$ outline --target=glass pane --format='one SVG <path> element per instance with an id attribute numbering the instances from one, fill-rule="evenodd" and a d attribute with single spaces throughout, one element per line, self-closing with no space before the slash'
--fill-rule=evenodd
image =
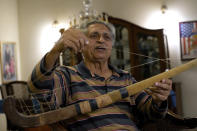
<path id="1" fill-rule="evenodd" d="M 148 35 L 140 33 L 138 35 L 138 42 L 137 40 L 139 54 L 143 55 L 144 56 L 139 56 L 139 65 L 144 65 L 140 67 L 140 72 L 141 79 L 145 79 L 158 74 L 161 72 L 160 67 L 159 55 L 159 49 L 158 38 L 155 36 Z"/>
<path id="2" fill-rule="evenodd" d="M 114 25 L 116 29 L 116 42 L 115 42 L 112 50 L 112 54 L 110 59 L 110 63 L 114 66 L 120 69 L 126 70 L 130 72 L 130 66 L 131 68 L 130 61 L 130 53 L 129 44 L 128 29 L 123 26 L 119 25 Z"/>

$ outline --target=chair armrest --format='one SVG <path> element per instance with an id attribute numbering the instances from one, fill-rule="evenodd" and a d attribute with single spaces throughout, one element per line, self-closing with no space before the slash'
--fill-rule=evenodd
<path id="1" fill-rule="evenodd" d="M 176 114 L 169 110 L 168 110 L 165 120 L 170 120 L 171 122 L 174 126 L 178 126 L 182 128 L 190 128 L 188 129 L 196 128 L 197 126 L 197 118 L 183 118 L 179 115 Z"/>

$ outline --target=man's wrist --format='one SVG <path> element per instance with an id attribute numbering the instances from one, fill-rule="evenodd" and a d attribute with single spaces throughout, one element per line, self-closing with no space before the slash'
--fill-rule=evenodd
<path id="1" fill-rule="evenodd" d="M 59 57 L 60 53 L 59 52 L 55 52 L 51 50 L 51 51 L 46 54 L 45 61 L 45 66 L 47 70 L 51 70 L 54 66 L 57 61 L 57 60 Z"/>

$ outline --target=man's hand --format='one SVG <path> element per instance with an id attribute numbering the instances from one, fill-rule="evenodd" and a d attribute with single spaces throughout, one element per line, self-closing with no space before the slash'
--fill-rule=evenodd
<path id="1" fill-rule="evenodd" d="M 51 70 L 53 67 L 57 59 L 58 59 L 61 52 L 68 48 L 73 49 L 73 50 L 76 54 L 84 49 L 85 45 L 89 43 L 88 39 L 83 32 L 82 32 L 78 29 L 71 28 L 63 32 L 62 36 L 60 38 L 56 43 L 49 53 L 47 55 L 45 61 L 45 66 L 47 70 Z"/>
<path id="2" fill-rule="evenodd" d="M 88 39 L 83 32 L 82 33 L 79 29 L 71 28 L 63 32 L 62 36 L 60 38 L 56 43 L 52 50 L 60 53 L 61 52 L 67 48 L 69 48 L 73 49 L 76 54 L 79 52 L 81 52 L 84 48 L 85 45 L 89 43 Z"/>
<path id="3" fill-rule="evenodd" d="M 160 106 L 163 101 L 167 100 L 168 96 L 169 96 L 170 92 L 172 89 L 172 80 L 168 79 L 164 79 L 160 82 L 156 82 L 153 87 L 150 87 L 149 90 L 146 90 L 147 93 L 152 96 L 154 102 L 159 106 Z"/>

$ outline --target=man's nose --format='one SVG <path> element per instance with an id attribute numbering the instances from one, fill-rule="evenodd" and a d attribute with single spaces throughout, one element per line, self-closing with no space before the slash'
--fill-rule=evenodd
<path id="1" fill-rule="evenodd" d="M 98 40 L 96 41 L 102 44 L 102 42 L 103 44 L 105 40 L 103 36 L 101 35 L 100 35 Z"/>

